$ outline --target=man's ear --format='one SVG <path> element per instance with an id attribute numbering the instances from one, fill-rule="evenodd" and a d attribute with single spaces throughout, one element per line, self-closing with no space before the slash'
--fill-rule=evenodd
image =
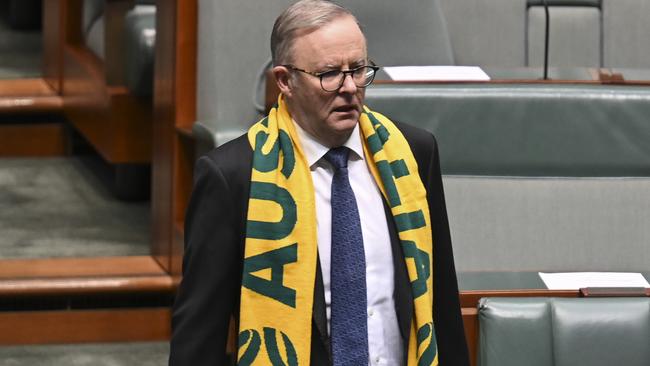
<path id="1" fill-rule="evenodd" d="M 290 98 L 292 91 L 290 70 L 283 66 L 276 66 L 272 68 L 272 72 L 275 77 L 277 86 L 281 93 Z"/>

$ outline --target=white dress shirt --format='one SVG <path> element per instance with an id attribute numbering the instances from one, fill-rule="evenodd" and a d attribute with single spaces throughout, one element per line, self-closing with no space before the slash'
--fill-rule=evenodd
<path id="1" fill-rule="evenodd" d="M 369 365 L 401 365 L 403 358 L 403 349 L 395 307 L 394 296 L 394 269 L 390 238 L 381 193 L 366 163 L 358 123 L 345 145 L 351 150 L 348 165 L 350 183 L 357 202 L 361 224 L 366 266 Z M 318 250 L 323 279 L 328 331 L 331 313 L 330 273 L 331 267 L 331 190 L 334 168 L 323 157 L 330 149 L 321 144 L 294 122 L 301 145 L 310 168 L 315 190 L 315 206 L 316 210 Z"/>

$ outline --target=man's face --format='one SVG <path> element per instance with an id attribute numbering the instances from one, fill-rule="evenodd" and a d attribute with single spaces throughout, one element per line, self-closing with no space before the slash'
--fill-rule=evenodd
<path id="1" fill-rule="evenodd" d="M 285 92 L 288 108 L 294 119 L 301 127 L 326 146 L 333 147 L 343 144 L 348 138 L 358 121 L 362 108 L 365 90 L 357 87 L 350 76 L 346 75 L 342 86 L 334 92 L 323 91 L 318 77 L 300 72 L 291 71 L 288 80 L 289 90 Z M 293 59 L 292 65 L 298 68 L 317 73 L 334 70 L 347 70 L 368 64 L 365 38 L 352 16 L 341 16 L 321 28 L 299 36 L 295 39 L 291 52 Z"/>

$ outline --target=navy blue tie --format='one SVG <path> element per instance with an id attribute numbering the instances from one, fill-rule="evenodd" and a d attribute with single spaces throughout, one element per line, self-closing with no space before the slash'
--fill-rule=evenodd
<path id="1" fill-rule="evenodd" d="M 355 197 L 349 181 L 347 165 L 350 150 L 346 147 L 339 147 L 330 150 L 324 158 L 334 166 L 335 171 L 332 183 L 331 200 L 332 223 L 331 244 L 331 313 L 330 326 L 333 366 L 359 366 L 368 364 L 367 313 L 366 271 L 364 250 L 360 219 Z"/>

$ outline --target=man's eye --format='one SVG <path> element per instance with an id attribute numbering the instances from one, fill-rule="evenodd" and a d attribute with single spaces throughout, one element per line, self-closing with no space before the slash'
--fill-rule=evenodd
<path id="1" fill-rule="evenodd" d="M 328 71 L 321 73 L 320 72 L 321 77 L 325 79 L 331 79 L 336 78 L 339 76 L 340 72 L 339 70 L 330 70 L 332 71 Z"/>
<path id="2" fill-rule="evenodd" d="M 367 72 L 367 67 L 361 66 L 354 68 L 354 73 L 353 73 L 355 77 L 357 76 L 361 76 L 366 74 Z"/>

